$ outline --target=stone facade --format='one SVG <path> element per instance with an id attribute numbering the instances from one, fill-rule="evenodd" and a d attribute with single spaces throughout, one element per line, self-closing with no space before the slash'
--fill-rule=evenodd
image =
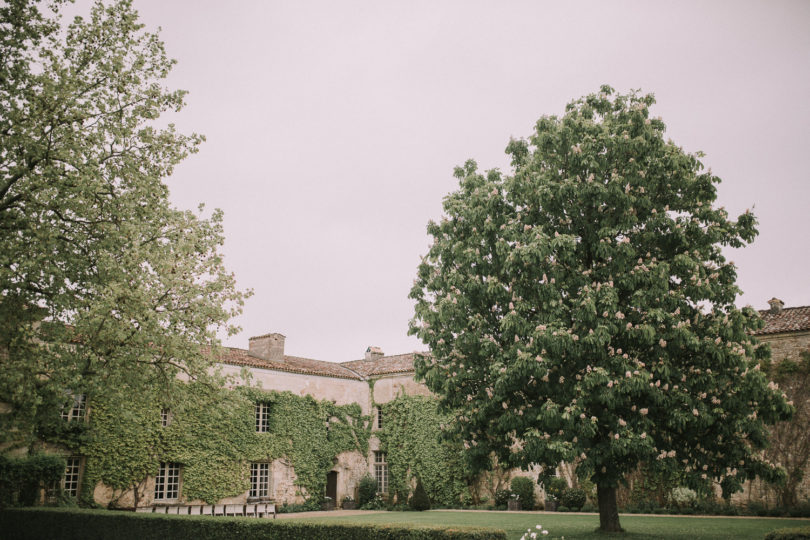
<path id="1" fill-rule="evenodd" d="M 781 300 L 774 298 L 769 301 L 770 309 L 761 311 L 761 315 L 765 324 L 755 335 L 763 343 L 770 345 L 772 362 L 780 362 L 786 360 L 798 361 L 802 352 L 810 352 L 810 306 L 786 308 Z M 778 504 L 775 491 L 764 481 L 758 479 L 752 482 L 745 482 L 743 491 L 736 494 L 731 499 L 737 504 L 749 504 L 753 502 L 764 503 L 769 506 L 774 506 Z M 810 465 L 805 473 L 802 481 L 797 490 L 799 500 L 810 501 Z"/>
<path id="2" fill-rule="evenodd" d="M 339 405 L 359 403 L 363 414 L 374 417 L 374 404 L 385 404 L 400 395 L 431 395 L 427 388 L 414 380 L 413 354 L 387 356 L 377 347 L 368 347 L 362 359 L 343 363 L 324 362 L 285 354 L 285 336 L 275 333 L 249 338 L 249 349 L 227 348 L 221 359 L 223 374 L 236 376 L 244 367 L 250 371 L 254 382 L 265 390 L 288 391 L 301 396 L 308 395 L 321 400 L 329 400 Z M 801 351 L 810 350 L 810 307 L 784 308 L 782 302 L 773 299 L 770 310 L 760 312 L 766 324 L 756 335 L 760 340 L 770 344 L 773 358 L 776 362 L 785 358 L 797 359 Z M 345 452 L 337 457 L 332 473 L 337 475 L 336 500 L 340 501 L 346 496 L 356 497 L 358 483 L 365 474 L 374 474 L 374 451 L 379 449 L 379 441 L 372 433 L 368 456 L 355 452 Z M 285 459 L 277 459 L 271 465 L 271 495 L 278 502 L 303 502 L 297 489 L 295 471 Z M 118 495 L 120 506 L 132 505 L 132 493 L 118 494 L 99 484 L 94 492 L 95 500 L 103 505 Z M 737 502 L 749 502 L 767 495 L 760 484 L 746 484 L 746 491 L 734 497 Z M 143 486 L 142 504 L 151 504 L 154 491 L 154 478 L 149 478 Z M 220 503 L 241 503 L 247 501 L 248 493 L 226 499 Z M 810 473 L 801 489 L 805 498 L 810 498 Z M 524 475 L 536 478 L 536 471 L 514 471 L 509 476 Z M 538 486 L 537 497 L 541 501 L 544 494 Z M 498 482 L 490 482 L 493 491 Z"/>

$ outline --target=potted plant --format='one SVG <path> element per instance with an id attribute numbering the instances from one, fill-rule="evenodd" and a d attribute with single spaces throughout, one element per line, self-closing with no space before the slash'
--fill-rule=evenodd
<path id="1" fill-rule="evenodd" d="M 345 510 L 352 510 L 356 508 L 356 503 L 352 496 L 345 496 L 343 499 L 342 504 L 342 508 Z"/>
<path id="2" fill-rule="evenodd" d="M 508 511 L 517 511 L 521 510 L 520 496 L 516 493 L 512 493 L 508 501 Z"/>
<path id="3" fill-rule="evenodd" d="M 322 506 L 321 504 L 322 509 L 327 511 L 336 509 L 335 508 L 335 502 L 331 497 L 327 496 L 326 495 L 323 499 Z"/>

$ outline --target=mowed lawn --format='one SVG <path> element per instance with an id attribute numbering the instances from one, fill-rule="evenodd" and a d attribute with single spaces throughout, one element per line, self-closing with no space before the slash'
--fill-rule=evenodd
<path id="1" fill-rule="evenodd" d="M 517 540 L 528 529 L 540 524 L 549 532 L 547 539 L 558 539 L 564 536 L 566 540 L 605 538 L 614 536 L 594 533 L 599 517 L 595 514 L 588 515 L 503 512 L 490 511 L 484 512 L 437 510 L 425 512 L 387 512 L 361 515 L 314 518 L 307 520 L 353 523 L 375 523 L 486 527 L 491 527 L 505 530 L 510 540 Z M 648 539 L 681 540 L 712 539 L 763 539 L 766 533 L 776 528 L 810 526 L 810 519 L 721 517 L 648 516 L 621 515 L 620 520 L 627 533 L 619 536 L 629 540 Z"/>

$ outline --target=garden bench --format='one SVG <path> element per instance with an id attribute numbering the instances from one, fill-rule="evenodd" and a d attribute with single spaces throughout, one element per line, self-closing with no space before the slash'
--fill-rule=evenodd
<path id="1" fill-rule="evenodd" d="M 134 510 L 138 513 L 151 513 L 181 515 L 201 515 L 224 516 L 243 516 L 261 518 L 270 517 L 271 514 L 275 520 L 277 516 L 276 506 L 275 503 L 252 503 L 244 505 L 240 504 L 216 505 L 186 505 L 156 506 L 139 507 Z"/>

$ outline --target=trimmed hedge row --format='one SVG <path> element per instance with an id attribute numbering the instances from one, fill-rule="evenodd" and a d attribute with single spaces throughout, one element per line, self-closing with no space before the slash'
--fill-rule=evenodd
<path id="1" fill-rule="evenodd" d="M 801 527 L 797 528 L 787 528 L 777 529 L 768 533 L 765 538 L 765 540 L 810 540 L 810 527 Z"/>
<path id="2" fill-rule="evenodd" d="M 447 528 L 311 523 L 297 519 L 268 521 L 252 518 L 234 518 L 199 516 L 179 516 L 152 514 L 140 514 L 118 511 L 51 508 L 1 509 L 0 524 L 4 540 L 49 540 L 55 538 L 63 540 L 175 540 L 230 540 L 237 538 L 244 540 L 495 540 L 507 540 L 503 530 L 477 528 Z"/>

